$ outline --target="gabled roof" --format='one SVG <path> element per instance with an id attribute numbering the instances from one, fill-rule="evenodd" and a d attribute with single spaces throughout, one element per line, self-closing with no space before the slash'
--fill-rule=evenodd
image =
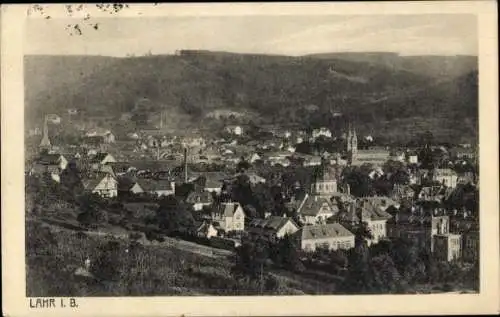
<path id="1" fill-rule="evenodd" d="M 443 169 L 435 169 L 434 172 L 434 176 L 456 176 L 457 174 L 454 170 L 447 168 Z"/>
<path id="2" fill-rule="evenodd" d="M 118 183 L 118 190 L 121 191 L 130 191 L 132 188 L 137 182 L 131 177 L 121 177 L 117 179 Z"/>
<path id="3" fill-rule="evenodd" d="M 103 161 L 109 154 L 110 153 L 101 152 L 99 152 L 91 158 L 90 162 L 93 163 L 99 163 Z"/>
<path id="4" fill-rule="evenodd" d="M 91 178 L 87 179 L 83 179 L 82 182 L 84 189 L 91 190 L 93 190 L 102 180 L 102 178 Z"/>
<path id="5" fill-rule="evenodd" d="M 423 186 L 418 194 L 419 198 L 421 196 L 433 198 L 438 198 L 444 196 L 445 192 L 445 189 L 441 186 L 425 186 L 424 188 Z"/>
<path id="6" fill-rule="evenodd" d="M 115 172 L 120 173 L 124 173 L 128 171 L 128 170 L 131 166 L 131 164 L 127 162 L 111 162 L 107 164 L 109 164 Z"/>
<path id="7" fill-rule="evenodd" d="M 35 161 L 39 164 L 46 165 L 58 165 L 60 161 L 61 155 L 59 154 L 43 154 Z"/>
<path id="8" fill-rule="evenodd" d="M 360 201 L 360 206 L 357 208 L 361 208 L 362 216 L 363 219 L 378 220 L 387 220 L 393 217 L 390 214 L 386 212 L 384 208 L 377 204 L 377 202 L 364 199 L 364 200 Z"/>
<path id="9" fill-rule="evenodd" d="M 190 193 L 186 199 L 186 202 L 194 204 L 197 203 L 211 203 L 213 202 L 213 198 L 211 193 L 204 191 L 194 191 Z"/>
<path id="10" fill-rule="evenodd" d="M 339 223 L 330 223 L 332 224 L 327 224 L 307 226 L 302 227 L 297 233 L 301 238 L 302 240 L 317 239 L 333 238 L 342 237 L 351 237 L 355 235 Z"/>
<path id="11" fill-rule="evenodd" d="M 217 228 L 210 223 L 208 223 L 205 221 L 196 221 L 195 223 L 195 227 L 197 232 L 207 234 L 210 227 L 211 226 L 213 226 L 215 230 L 219 229 Z"/>
<path id="12" fill-rule="evenodd" d="M 367 197 L 363 198 L 364 201 L 369 203 L 373 205 L 374 207 L 379 208 L 384 208 L 384 209 L 390 206 L 400 207 L 399 206 L 400 204 L 392 199 L 388 197 L 384 196 L 370 196 L 372 197 Z"/>
<path id="13" fill-rule="evenodd" d="M 239 207 L 241 207 L 239 203 L 237 202 L 224 202 L 216 206 L 217 211 L 227 217 L 232 217 L 238 208 Z"/>
<path id="14" fill-rule="evenodd" d="M 308 216 L 317 216 L 321 208 L 324 204 L 327 204 L 331 209 L 334 214 L 338 211 L 338 208 L 331 203 L 327 198 L 320 197 L 307 195 L 301 203 L 299 207 L 298 213 L 301 215 Z"/>
<path id="15" fill-rule="evenodd" d="M 171 182 L 168 180 L 143 179 L 138 179 L 137 182 L 142 189 L 147 192 L 162 191 L 171 191 L 173 190 Z"/>
<path id="16" fill-rule="evenodd" d="M 111 174 L 109 175 L 115 176 L 114 170 L 113 170 L 112 166 L 108 165 L 103 165 L 99 167 L 99 172 L 106 173 Z"/>
<path id="17" fill-rule="evenodd" d="M 298 226 L 291 218 L 285 217 L 274 216 L 270 216 L 270 217 L 263 219 L 256 218 L 251 221 L 248 225 L 250 227 L 266 229 L 270 229 L 276 231 L 280 230 L 284 225 L 290 221 L 297 228 L 299 227 Z"/>
<path id="18" fill-rule="evenodd" d="M 377 206 L 366 200 L 362 200 L 354 204 L 350 204 L 345 211 L 341 212 L 337 217 L 338 221 L 346 222 L 357 223 L 361 221 L 360 217 L 364 220 L 362 221 L 369 220 L 373 221 L 380 220 L 388 220 L 392 218 L 392 215 L 385 211 L 384 209 Z"/>

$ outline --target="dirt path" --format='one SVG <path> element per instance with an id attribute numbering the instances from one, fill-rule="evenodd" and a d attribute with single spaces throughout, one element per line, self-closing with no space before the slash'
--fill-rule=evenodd
<path id="1" fill-rule="evenodd" d="M 232 254 L 231 251 L 198 244 L 189 241 L 177 239 L 169 237 L 165 237 L 165 242 L 150 241 L 146 239 L 140 239 L 136 241 L 145 246 L 163 246 L 176 248 L 180 250 L 213 258 L 223 258 Z M 101 237 L 111 236 L 121 240 L 129 240 L 129 233 L 121 233 L 96 230 L 90 230 L 88 231 L 84 231 L 86 235 Z M 72 231 L 72 230 L 55 225 L 41 220 L 44 224 L 49 226 L 52 230 L 59 231 Z"/>

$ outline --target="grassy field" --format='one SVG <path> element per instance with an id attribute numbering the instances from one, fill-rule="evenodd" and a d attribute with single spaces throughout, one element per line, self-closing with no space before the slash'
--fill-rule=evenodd
<path id="1" fill-rule="evenodd" d="M 115 238 L 108 235 L 95 235 L 67 230 L 40 229 L 40 227 L 34 227 L 33 221 L 27 221 L 27 253 L 26 257 L 27 273 L 27 296 L 122 296 L 183 295 L 187 296 L 208 295 L 257 295 L 262 291 L 258 282 L 236 280 L 231 273 L 232 261 L 230 257 L 210 257 L 180 249 L 175 244 L 149 245 L 138 245 L 132 248 L 127 240 L 118 240 L 120 244 L 119 256 L 115 257 L 113 264 L 119 271 L 119 279 L 100 281 L 78 278 L 74 273 L 77 268 L 82 267 L 87 256 L 93 261 L 99 256 L 99 248 Z M 336 290 L 333 277 L 327 278 L 309 273 L 298 274 L 273 269 L 269 271 L 278 285 L 271 291 L 263 290 L 262 294 L 267 295 L 319 294 L 332 293 Z"/>

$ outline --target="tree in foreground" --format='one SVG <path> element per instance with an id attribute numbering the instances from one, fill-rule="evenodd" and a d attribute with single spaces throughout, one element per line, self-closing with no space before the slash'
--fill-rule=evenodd
<path id="1" fill-rule="evenodd" d="M 167 196 L 162 199 L 156 213 L 156 220 L 159 229 L 167 234 L 188 234 L 193 232 L 194 228 L 194 218 L 187 205 L 177 199 L 173 196 Z"/>

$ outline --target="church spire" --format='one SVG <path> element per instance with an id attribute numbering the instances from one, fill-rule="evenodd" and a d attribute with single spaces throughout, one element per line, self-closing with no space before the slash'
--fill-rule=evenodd
<path id="1" fill-rule="evenodd" d="M 352 148 L 351 146 L 352 146 L 351 142 L 352 136 L 352 126 L 350 121 L 348 124 L 348 129 L 347 136 L 346 141 L 347 139 L 347 152 L 350 153 Z"/>
<path id="2" fill-rule="evenodd" d="M 51 145 L 50 138 L 49 140 L 48 124 L 48 120 L 46 114 L 44 120 L 43 132 L 43 136 L 40 144 L 40 148 L 43 149 L 50 149 Z"/>
<path id="3" fill-rule="evenodd" d="M 347 152 L 351 163 L 356 160 L 358 147 L 357 142 L 357 136 L 356 131 L 351 122 L 349 122 L 349 128 L 347 138 Z"/>

